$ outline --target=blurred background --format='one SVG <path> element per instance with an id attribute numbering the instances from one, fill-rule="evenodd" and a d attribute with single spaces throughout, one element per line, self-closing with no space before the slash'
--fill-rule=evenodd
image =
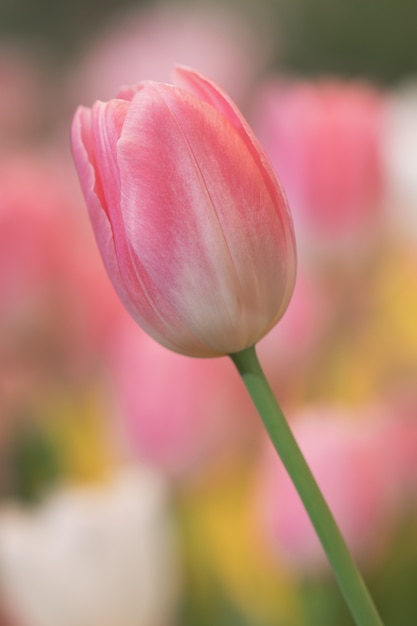
<path id="1" fill-rule="evenodd" d="M 112 97 L 120 85 L 148 79 L 168 81 L 173 63 L 187 64 L 215 79 L 236 101 L 257 133 L 287 193 L 294 217 L 299 251 L 299 270 L 294 296 L 282 322 L 260 343 L 258 352 L 269 379 L 348 542 L 387 625 L 414 626 L 417 622 L 417 205 L 417 7 L 409 0 L 277 0 L 198 2 L 0 0 L 0 626 L 347 626 L 352 623 L 309 523 L 232 366 L 226 358 L 204 361 L 173 355 L 147 338 L 122 309 L 102 268 L 71 159 L 68 131 L 76 106 Z"/>

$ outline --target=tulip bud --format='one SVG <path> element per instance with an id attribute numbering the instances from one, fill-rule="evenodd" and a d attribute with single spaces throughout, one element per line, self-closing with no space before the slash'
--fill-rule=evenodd
<path id="1" fill-rule="evenodd" d="M 269 331 L 282 316 L 291 297 L 295 279 L 296 255 L 292 221 L 282 189 L 254 135 L 232 101 L 207 79 L 189 69 L 177 68 L 174 74 L 175 86 L 148 81 L 119 91 L 117 98 L 106 103 L 96 102 L 91 109 L 80 107 L 75 114 L 72 130 L 72 142 L 74 158 L 100 250 L 109 275 L 126 308 L 141 327 L 165 347 L 190 356 L 211 357 L 238 352 L 254 344 Z"/>

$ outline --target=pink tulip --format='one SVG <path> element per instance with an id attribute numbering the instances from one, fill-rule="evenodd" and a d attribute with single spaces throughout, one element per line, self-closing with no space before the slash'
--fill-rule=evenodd
<path id="1" fill-rule="evenodd" d="M 2 417 L 13 411 L 12 407 L 29 395 L 38 394 L 42 384 L 57 378 L 58 372 L 79 379 L 95 369 L 99 360 L 103 357 L 107 340 L 113 329 L 115 319 L 127 315 L 117 298 L 104 270 L 85 213 L 75 173 L 70 168 L 71 162 L 57 154 L 23 151 L 0 159 L 0 413 Z"/>
<path id="2" fill-rule="evenodd" d="M 112 18 L 106 28 L 100 29 L 95 39 L 90 38 L 87 51 L 81 58 L 81 63 L 70 78 L 68 89 L 70 102 L 92 102 L 97 99 L 109 100 L 121 85 L 134 83 L 151 76 L 158 82 L 169 82 L 173 60 L 179 64 L 192 66 L 224 87 L 237 103 L 245 101 L 255 77 L 263 66 L 269 53 L 270 43 L 267 37 L 257 38 L 253 24 L 248 23 L 241 14 L 212 4 L 186 5 L 165 2 L 151 5 L 143 9 L 134 9 L 118 13 L 117 19 Z"/>
<path id="3" fill-rule="evenodd" d="M 281 400 L 306 377 L 311 379 L 311 371 L 317 369 L 317 363 L 323 343 L 331 325 L 332 304 L 319 282 L 316 275 L 299 272 L 291 301 L 280 323 L 274 327 L 270 333 L 259 342 L 257 352 L 268 379 Z"/>
<path id="4" fill-rule="evenodd" d="M 148 81 L 120 91 L 117 98 L 107 103 L 96 102 L 91 109 L 80 107 L 75 115 L 72 131 L 73 153 L 98 243 L 106 268 L 121 299 L 135 320 L 155 339 L 172 350 L 192 356 L 211 357 L 237 352 L 255 343 L 271 329 L 284 313 L 290 299 L 295 279 L 295 245 L 291 217 L 281 188 L 255 137 L 233 102 L 206 78 L 188 69 L 177 68 L 174 75 L 175 86 Z"/>
<path id="5" fill-rule="evenodd" d="M 269 157 L 281 178 L 294 213 L 296 229 L 309 240 L 313 236 L 331 243 L 335 238 L 338 242 L 374 226 L 377 213 L 376 208 L 383 194 L 382 153 L 381 149 L 384 100 L 381 94 L 369 85 L 324 79 L 314 82 L 268 82 L 258 96 L 254 125 Z"/>
<path id="6" fill-rule="evenodd" d="M 306 411 L 295 420 L 293 427 L 298 442 L 353 554 L 359 559 L 369 558 L 375 555 L 385 532 L 386 515 L 388 510 L 388 492 L 383 468 L 385 459 L 380 455 L 378 423 L 372 420 L 354 418 L 346 411 L 327 408 Z M 262 527 L 269 543 L 278 557 L 291 568 L 297 571 L 319 572 L 326 568 L 326 559 L 309 519 L 291 481 L 273 450 L 268 447 L 259 488 L 259 508 Z"/>
<path id="7" fill-rule="evenodd" d="M 173 479 L 185 480 L 191 472 L 200 471 L 227 456 L 247 450 L 256 437 L 258 426 L 248 399 L 241 393 L 241 382 L 235 370 L 223 359 L 188 359 L 165 349 L 138 328 L 130 318 L 115 333 L 110 369 L 116 413 L 120 415 L 123 429 L 127 436 L 131 452 L 142 461 L 162 470 Z M 213 393 L 213 389 L 218 389 L 220 393 Z"/>
<path id="8" fill-rule="evenodd" d="M 0 161 L 0 317 L 4 318 L 7 313 L 16 315 L 18 307 L 43 293 L 48 289 L 56 288 L 65 265 L 69 247 L 68 235 L 73 229 L 73 222 L 69 218 L 69 203 L 63 192 L 62 181 L 62 172 L 57 164 L 43 154 L 23 152 L 13 156 L 3 157 Z"/>

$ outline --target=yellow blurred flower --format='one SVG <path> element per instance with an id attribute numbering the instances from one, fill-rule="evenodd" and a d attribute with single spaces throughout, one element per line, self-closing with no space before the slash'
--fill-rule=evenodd
<path id="1" fill-rule="evenodd" d="M 300 625 L 300 619 L 296 605 L 296 590 L 289 579 L 269 557 L 254 526 L 253 512 L 250 507 L 252 486 L 252 470 L 248 462 L 244 465 L 231 459 L 219 466 L 201 482 L 188 488 L 182 495 L 182 514 L 185 521 L 186 548 L 194 579 L 198 578 L 199 592 L 205 595 L 210 594 L 210 578 L 220 585 L 235 607 L 243 613 L 250 623 Z"/>

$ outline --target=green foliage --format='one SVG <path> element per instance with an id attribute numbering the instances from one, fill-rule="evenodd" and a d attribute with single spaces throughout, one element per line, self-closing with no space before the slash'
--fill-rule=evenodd
<path id="1" fill-rule="evenodd" d="M 54 486 L 61 475 L 61 469 L 58 454 L 53 443 L 41 429 L 32 424 L 20 429 L 16 433 L 11 445 L 7 463 L 9 479 L 8 493 L 26 503 L 36 503 L 50 488 Z"/>
<path id="2" fill-rule="evenodd" d="M 217 5 L 235 10 L 239 15 L 247 13 L 249 21 L 257 28 L 266 30 L 264 35 L 271 38 L 274 48 L 276 66 L 292 72 L 307 74 L 327 73 L 368 78 L 386 83 L 417 73 L 417 39 L 415 35 L 417 4 L 412 0 L 284 0 L 257 0 L 255 10 L 251 0 L 218 0 Z M 123 9 L 158 4 L 149 0 L 63 0 L 3 0 L 0 4 L 0 36 L 17 36 L 30 42 L 40 44 L 53 54 L 51 58 L 63 59 L 77 50 L 105 23 L 115 19 Z M 208 0 L 199 3 L 208 4 Z M 217 3 L 210 3 L 211 8 Z"/>
<path id="3" fill-rule="evenodd" d="M 308 74 L 325 73 L 368 78 L 382 82 L 392 82 L 417 72 L 417 40 L 415 34 L 415 27 L 417 15 L 417 4 L 411 0 L 339 0 L 284 0 L 279 3 L 273 2 L 271 8 L 275 8 L 276 23 L 283 17 L 285 27 L 280 29 L 284 41 L 280 48 L 284 55 L 284 63 L 294 71 Z"/>

